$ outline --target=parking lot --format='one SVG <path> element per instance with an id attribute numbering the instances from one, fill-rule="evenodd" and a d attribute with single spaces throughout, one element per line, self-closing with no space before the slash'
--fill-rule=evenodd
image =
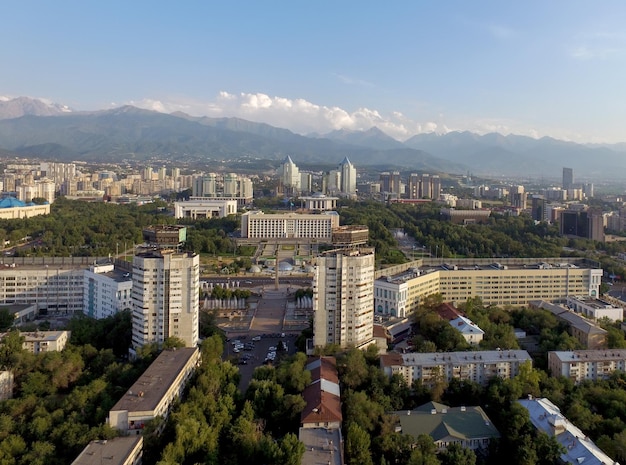
<path id="1" fill-rule="evenodd" d="M 281 333 L 262 333 L 260 334 L 254 334 L 235 336 L 231 338 L 226 344 L 225 352 L 224 356 L 226 360 L 231 360 L 233 364 L 237 365 L 240 371 L 241 377 L 239 388 L 242 393 L 245 392 L 251 380 L 255 368 L 266 363 L 277 363 L 283 357 L 295 354 L 296 350 L 295 345 L 297 334 L 285 334 L 285 337 L 281 337 Z M 275 353 L 275 359 L 266 362 L 271 347 L 276 348 Z M 239 341 L 244 347 L 235 353 L 234 341 Z M 287 350 L 283 351 L 277 350 L 281 342 L 287 346 Z M 253 348 L 248 344 L 253 343 Z"/>

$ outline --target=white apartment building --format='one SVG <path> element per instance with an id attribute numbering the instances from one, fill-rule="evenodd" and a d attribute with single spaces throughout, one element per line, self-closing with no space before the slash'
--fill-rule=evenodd
<path id="1" fill-rule="evenodd" d="M 189 347 L 176 349 L 164 350 L 138 379 L 109 412 L 108 422 L 110 426 L 130 435 L 140 435 L 146 423 L 158 416 L 167 418 L 172 406 L 182 393 L 188 381 L 200 363 L 201 357 L 200 350 L 196 347 Z"/>
<path id="2" fill-rule="evenodd" d="M 566 303 L 568 307 L 577 312 L 592 320 L 598 320 L 603 318 L 607 318 L 613 322 L 623 320 L 623 308 L 619 307 L 615 307 L 610 303 L 600 299 L 587 296 L 568 296 Z"/>
<path id="3" fill-rule="evenodd" d="M 84 271 L 83 308 L 84 314 L 93 318 L 100 319 L 112 316 L 125 309 L 130 309 L 132 306 L 131 293 L 132 295 L 132 279 L 129 273 L 115 269 L 113 264 L 108 264 L 104 265 L 92 265 L 89 269 Z"/>
<path id="4" fill-rule="evenodd" d="M 54 182 L 46 179 L 36 180 L 34 182 L 26 184 L 22 184 L 16 187 L 17 196 L 20 201 L 29 202 L 36 198 L 44 198 L 49 204 L 54 203 L 56 186 Z"/>
<path id="5" fill-rule="evenodd" d="M 201 219 L 208 218 L 222 218 L 237 213 L 237 200 L 222 198 L 192 197 L 187 201 L 174 202 L 174 215 L 176 219 L 183 218 Z"/>
<path id="6" fill-rule="evenodd" d="M 530 355 L 525 350 L 502 350 L 500 351 L 452 352 L 436 353 L 411 353 L 403 354 L 393 353 L 382 355 L 380 359 L 381 367 L 386 375 L 400 374 L 405 380 L 409 386 L 415 381 L 421 381 L 424 386 L 432 387 L 439 382 L 447 383 L 452 379 L 468 380 L 485 386 L 490 379 L 497 376 L 506 379 L 511 379 L 519 373 L 520 366 L 524 363 L 533 363 Z"/>
<path id="7" fill-rule="evenodd" d="M 322 212 L 321 214 L 309 214 L 287 213 L 265 214 L 261 211 L 251 211 L 243 214 L 241 218 L 241 238 L 248 238 L 269 239 L 282 238 L 313 238 L 330 242 L 332 235 L 332 230 L 339 226 L 339 215 L 333 211 Z"/>
<path id="8" fill-rule="evenodd" d="M 563 301 L 569 296 L 582 295 L 594 297 L 598 295 L 602 276 L 602 269 L 591 268 L 583 262 L 556 258 L 546 262 L 533 262 L 527 259 L 511 259 L 503 260 L 499 263 L 490 263 L 486 260 L 461 260 L 416 268 L 413 264 L 407 265 L 407 269 L 390 276 L 382 276 L 375 281 L 375 302 L 376 312 L 401 317 L 407 316 L 417 308 L 422 298 L 435 293 L 441 293 L 445 301 L 463 303 L 469 298 L 480 297 L 485 304 L 504 305 L 526 305 L 532 300 Z"/>
<path id="9" fill-rule="evenodd" d="M 162 344 L 167 337 L 176 337 L 182 339 L 189 348 L 198 344 L 199 302 L 199 255 L 190 253 L 179 253 L 172 250 L 155 250 L 137 254 L 133 259 L 132 312 L 133 316 L 132 341 L 133 348 L 137 348 L 149 343 Z"/>
<path id="10" fill-rule="evenodd" d="M 609 378 L 614 371 L 626 371 L 626 349 L 606 349 L 602 350 L 552 351 L 548 353 L 548 367 L 552 377 L 562 376 L 570 379 L 576 384 L 586 380 L 596 381 Z"/>
<path id="11" fill-rule="evenodd" d="M 321 347 L 331 344 L 336 344 L 343 348 L 352 347 L 362 347 L 373 342 L 373 324 L 374 320 L 373 291 L 375 260 L 374 249 L 370 248 L 347 249 L 328 251 L 317 257 L 313 285 L 314 336 L 313 341 L 314 346 Z"/>

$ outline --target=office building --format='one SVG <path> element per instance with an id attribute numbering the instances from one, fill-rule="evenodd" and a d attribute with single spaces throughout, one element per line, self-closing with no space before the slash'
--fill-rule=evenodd
<path id="1" fill-rule="evenodd" d="M 28 218 L 40 215 L 46 215 L 50 213 L 50 203 L 39 205 L 24 202 L 13 197 L 4 197 L 0 202 L 0 219 L 17 219 Z"/>
<path id="2" fill-rule="evenodd" d="M 86 315 L 96 319 L 100 319 L 110 317 L 121 311 L 132 307 L 131 292 L 132 294 L 132 279 L 129 272 L 119 269 L 115 269 L 114 264 L 105 264 L 103 265 L 91 265 L 88 270 L 84 270 L 83 291 L 83 313 Z"/>
<path id="3" fill-rule="evenodd" d="M 172 250 L 152 250 L 147 252 L 138 253 L 133 259 L 132 317 L 132 345 L 134 350 L 152 342 L 161 345 L 167 337 L 176 337 L 184 341 L 187 347 L 193 347 L 198 343 L 199 303 L 199 255 L 191 253 L 179 253 Z"/>
<path id="4" fill-rule="evenodd" d="M 345 195 L 350 196 L 356 195 L 357 190 L 356 185 L 357 179 L 357 175 L 356 168 L 352 164 L 347 157 L 340 163 L 338 171 L 341 173 L 341 179 L 340 192 Z"/>
<path id="5" fill-rule="evenodd" d="M 401 186 L 400 171 L 395 171 L 393 172 L 384 172 L 380 174 L 381 192 L 389 194 L 395 194 L 395 197 L 400 198 L 403 193 L 401 190 Z"/>
<path id="6" fill-rule="evenodd" d="M 512 186 L 509 192 L 511 206 L 518 209 L 522 210 L 526 209 L 527 205 L 527 195 L 525 191 L 524 186 L 518 185 L 516 186 Z"/>
<path id="7" fill-rule="evenodd" d="M 327 211 L 317 214 L 282 213 L 266 214 L 261 211 L 252 211 L 244 213 L 241 217 L 241 238 L 267 239 L 286 238 L 316 238 L 322 241 L 331 241 L 333 229 L 339 226 L 339 215 L 334 211 Z"/>
<path id="8" fill-rule="evenodd" d="M 156 359 L 114 406 L 109 410 L 108 423 L 110 427 L 118 429 L 124 434 L 139 435 L 147 422 L 159 416 L 166 419 L 173 405 L 183 392 L 186 385 L 200 363 L 201 355 L 200 350 L 196 347 L 163 350 Z"/>
<path id="9" fill-rule="evenodd" d="M 592 381 L 604 380 L 609 378 L 613 372 L 617 371 L 626 372 L 626 349 L 613 349 L 593 350 L 589 350 L 561 351 L 552 351 L 548 352 L 548 368 L 551 375 L 555 377 L 562 376 L 568 378 L 577 384 L 587 380 Z"/>
<path id="10" fill-rule="evenodd" d="M 301 204 L 303 209 L 312 212 L 320 212 L 325 211 L 336 210 L 338 197 L 328 196 L 319 192 L 309 196 L 301 196 L 300 198 Z"/>
<path id="11" fill-rule="evenodd" d="M 380 363 L 384 373 L 390 377 L 394 374 L 398 374 L 402 376 L 410 387 L 414 381 L 418 381 L 430 388 L 441 382 L 449 383 L 451 379 L 467 380 L 485 386 L 491 378 L 498 377 L 505 379 L 511 379 L 519 373 L 520 366 L 525 363 L 532 364 L 532 359 L 526 351 L 520 350 L 498 350 L 496 351 L 455 352 L 431 353 L 409 353 L 405 354 L 393 353 L 385 354 L 380 357 Z"/>
<path id="12" fill-rule="evenodd" d="M 300 187 L 301 179 L 298 167 L 288 155 L 283 162 L 279 169 L 279 180 L 282 186 L 284 195 L 297 195 L 300 191 Z"/>
<path id="13" fill-rule="evenodd" d="M 517 400 L 529 413 L 530 421 L 536 429 L 554 438 L 562 447 L 563 452 L 560 456 L 561 463 L 576 465 L 586 464 L 609 465 L 620 465 L 607 455 L 577 427 L 568 420 L 560 411 L 558 407 L 546 398 Z"/>
<path id="14" fill-rule="evenodd" d="M 533 220 L 540 222 L 544 221 L 546 222 L 549 220 L 547 207 L 547 203 L 546 198 L 542 195 L 533 195 L 532 198 L 532 212 L 531 210 Z"/>
<path id="15" fill-rule="evenodd" d="M 174 216 L 178 219 L 183 218 L 200 219 L 223 218 L 229 215 L 237 213 L 237 208 L 238 204 L 237 200 L 224 198 L 192 197 L 188 201 L 174 202 Z"/>
<path id="16" fill-rule="evenodd" d="M 606 318 L 612 322 L 621 321 L 623 320 L 623 307 L 615 307 L 608 302 L 598 298 L 586 296 L 568 296 L 566 303 L 568 307 L 577 312 L 592 320 L 598 320 Z"/>
<path id="17" fill-rule="evenodd" d="M 562 187 L 565 191 L 574 187 L 574 178 L 573 169 L 564 167 L 563 169 L 562 180 Z"/>
<path id="18" fill-rule="evenodd" d="M 374 249 L 370 248 L 342 249 L 325 252 L 316 258 L 313 286 L 314 335 L 313 342 L 314 346 L 321 347 L 331 344 L 336 344 L 342 348 L 355 347 L 363 347 L 373 342 L 373 331 L 374 313 L 373 290 L 375 260 Z"/>
<path id="19" fill-rule="evenodd" d="M 378 271 L 374 286 L 374 295 L 376 312 L 405 318 L 418 308 L 421 299 L 432 294 L 441 293 L 444 301 L 462 303 L 473 297 L 480 297 L 485 304 L 501 305 L 527 305 L 531 300 L 564 301 L 569 295 L 598 296 L 602 275 L 602 269 L 593 268 L 583 260 L 556 258 L 546 262 L 535 262 L 531 259 L 501 259 L 497 264 L 487 259 L 463 259 L 457 260 L 447 259 L 445 264 L 435 260 L 427 261 L 418 268 L 414 263 L 396 267 L 392 271 L 384 270 Z"/>

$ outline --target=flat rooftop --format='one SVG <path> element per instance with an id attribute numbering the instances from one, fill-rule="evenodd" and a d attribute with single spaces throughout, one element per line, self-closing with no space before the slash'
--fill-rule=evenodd
<path id="1" fill-rule="evenodd" d="M 437 366 L 446 363 L 457 365 L 462 365 L 470 363 L 497 363 L 515 361 L 522 362 L 528 360 L 532 360 L 527 351 L 521 350 L 498 350 L 494 351 L 477 351 L 455 352 L 431 353 L 415 353 L 401 354 L 403 361 L 403 365 L 408 366 L 428 365 Z"/>
<path id="2" fill-rule="evenodd" d="M 303 465 L 342 465 L 341 434 L 340 429 L 310 428 L 303 428 L 301 427 L 299 431 L 299 439 L 305 446 L 305 452 L 300 463 Z"/>
<path id="3" fill-rule="evenodd" d="M 136 448 L 141 448 L 143 443 L 143 436 L 139 435 L 132 435 L 134 436 L 119 437 L 108 440 L 99 440 L 90 442 L 80 454 L 70 465 L 91 465 L 105 463 L 108 465 L 125 465 L 126 461 Z"/>
<path id="4" fill-rule="evenodd" d="M 567 361 L 568 362 L 574 361 L 579 362 L 595 362 L 615 360 L 626 360 L 626 349 L 603 349 L 601 350 L 586 350 L 564 351 L 555 351 L 549 352 L 554 354 L 563 362 Z"/>
<path id="5" fill-rule="evenodd" d="M 197 347 L 187 348 L 167 349 L 162 351 L 157 358 L 113 407 L 110 411 L 127 411 L 131 412 L 142 411 L 153 411 L 171 386 L 182 369 L 198 351 Z"/>

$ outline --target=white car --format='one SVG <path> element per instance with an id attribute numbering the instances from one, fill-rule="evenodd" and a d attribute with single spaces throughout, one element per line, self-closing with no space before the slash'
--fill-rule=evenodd
<path id="1" fill-rule="evenodd" d="M 257 341 L 257 342 L 261 340 L 261 336 L 256 336 L 252 338 L 252 341 Z"/>
<path id="2" fill-rule="evenodd" d="M 274 346 L 270 346 L 272 347 L 269 347 L 268 351 L 270 352 L 274 352 L 278 349 Z"/>

